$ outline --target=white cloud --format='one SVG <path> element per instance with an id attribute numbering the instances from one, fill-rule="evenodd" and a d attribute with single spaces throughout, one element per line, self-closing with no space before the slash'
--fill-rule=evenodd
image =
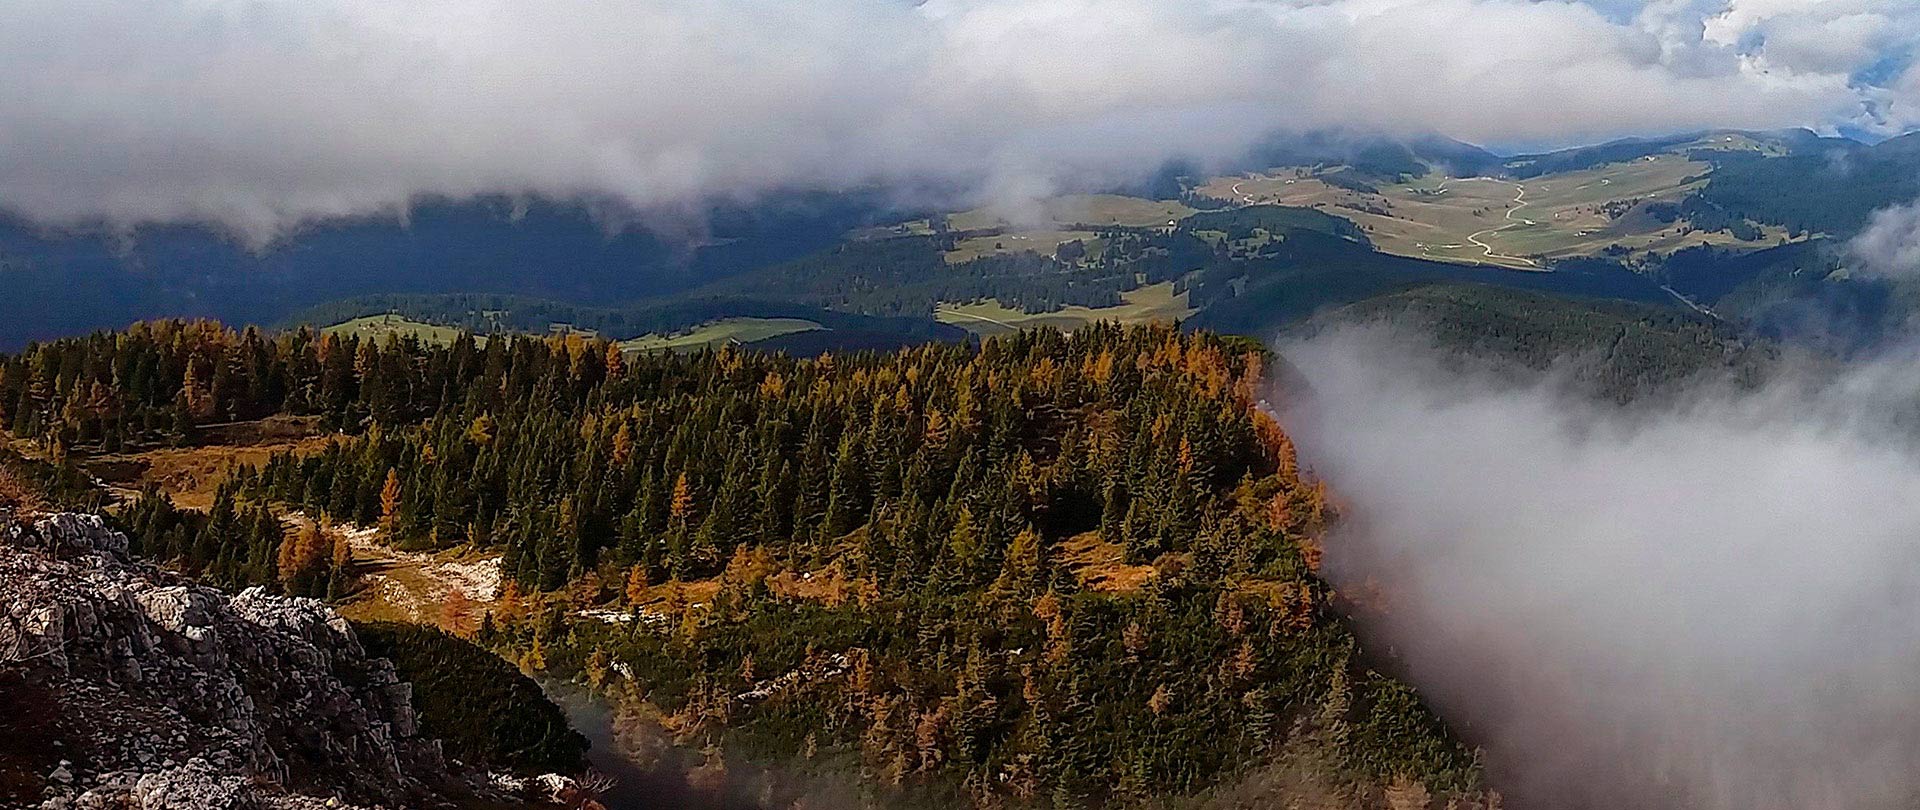
<path id="1" fill-rule="evenodd" d="M 1887 277 L 1907 277 L 1920 276 L 1920 205 L 1897 205 L 1874 212 L 1865 228 L 1848 243 L 1849 252 L 1856 262 L 1855 272 L 1865 275 Z"/>
<path id="2" fill-rule="evenodd" d="M 835 188 L 916 179 L 987 188 L 1048 186 L 1062 178 L 1120 179 L 1170 157 L 1228 155 L 1273 127 L 1341 126 L 1442 132 L 1477 141 L 1545 143 L 1708 127 L 1828 126 L 1859 120 L 1879 88 L 1850 85 L 1851 64 L 1907 30 L 1831 22 L 1855 43 L 1815 60 L 1704 33 L 1709 14 L 1724 33 L 1781 25 L 1792 5 L 1653 3 L 1634 16 L 1575 2 L 1495 0 L 936 0 L 693 0 L 689 2 L 270 0 L 0 0 L 0 205 L 47 223 L 218 220 L 261 239 L 309 218 L 403 207 L 420 194 L 531 193 L 665 207 L 786 187 Z"/>
<path id="3" fill-rule="evenodd" d="M 1869 365 L 1822 384 L 1802 382 L 1744 395 L 1706 389 L 1671 409 L 1625 415 L 1562 398 L 1553 388 L 1504 385 L 1444 367 L 1404 336 L 1345 332 L 1283 348 L 1313 389 L 1313 407 L 1290 420 L 1306 456 L 1346 505 L 1347 529 L 1328 543 L 1329 570 L 1346 593 L 1364 595 L 1376 586 L 1386 609 L 1365 624 L 1404 658 L 1408 675 L 1474 742 L 1488 746 L 1490 770 L 1520 806 L 1765 810 L 1911 807 L 1920 794 L 1920 723 L 1920 462 L 1910 429 L 1920 393 L 1920 363 L 1909 357 Z"/>

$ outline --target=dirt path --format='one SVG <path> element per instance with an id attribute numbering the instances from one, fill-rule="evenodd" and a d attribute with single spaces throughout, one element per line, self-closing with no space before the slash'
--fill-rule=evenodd
<path id="1" fill-rule="evenodd" d="M 1515 182 L 1516 195 L 1503 218 L 1509 221 L 1504 225 L 1475 232 L 1467 237 L 1468 242 L 1483 249 L 1485 258 L 1521 262 L 1532 267 L 1539 267 L 1538 262 L 1530 258 L 1497 253 L 1493 246 L 1482 240 L 1481 236 L 1487 236 L 1513 228 L 1536 225 L 1533 220 L 1524 218 L 1516 221 L 1514 214 L 1529 204 L 1525 200 L 1525 186 Z M 1491 178 L 1471 178 L 1499 182 Z"/>
<path id="2" fill-rule="evenodd" d="M 986 316 L 965 312 L 955 308 L 951 308 L 944 311 L 949 315 L 982 321 L 994 324 L 1016 332 L 1021 330 L 1020 326 Z"/>
<path id="3" fill-rule="evenodd" d="M 1679 301 L 1697 313 L 1705 315 L 1716 320 L 1722 319 L 1710 308 L 1700 304 L 1667 285 L 1663 284 L 1660 288 Z"/>
<path id="4" fill-rule="evenodd" d="M 446 626 L 451 620 L 472 628 L 487 606 L 499 598 L 501 587 L 501 558 L 498 554 L 456 550 L 437 553 L 411 552 L 391 548 L 380 541 L 379 529 L 345 524 L 333 527 L 350 546 L 359 583 L 355 593 L 339 606 L 341 613 L 353 619 L 399 621 Z"/>

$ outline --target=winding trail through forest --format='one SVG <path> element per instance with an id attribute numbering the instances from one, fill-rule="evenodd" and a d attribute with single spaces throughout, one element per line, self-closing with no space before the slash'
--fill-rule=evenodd
<path id="1" fill-rule="evenodd" d="M 1521 262 L 1532 267 L 1539 267 L 1538 262 L 1530 258 L 1499 253 L 1480 237 L 1491 235 L 1511 228 L 1530 226 L 1536 224 L 1533 220 L 1524 218 L 1516 221 L 1514 214 L 1529 204 L 1525 200 L 1525 185 L 1518 183 L 1513 183 L 1517 193 L 1503 218 L 1509 221 L 1504 225 L 1475 232 L 1467 237 L 1468 242 L 1483 249 L 1485 258 Z M 1507 182 L 1484 177 L 1470 179 L 1494 182 Z"/>
<path id="2" fill-rule="evenodd" d="M 1697 313 L 1705 315 L 1716 320 L 1723 320 L 1712 309 L 1695 301 L 1687 296 L 1674 289 L 1670 285 L 1662 284 L 1659 288 L 1664 291 Z"/>

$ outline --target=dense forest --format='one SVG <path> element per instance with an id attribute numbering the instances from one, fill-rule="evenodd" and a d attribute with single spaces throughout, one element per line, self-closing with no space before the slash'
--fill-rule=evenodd
<path id="1" fill-rule="evenodd" d="M 1220 232 L 1228 241 L 1252 239 L 1258 231 L 1282 237 L 1291 232 L 1315 232 L 1370 246 L 1369 241 L 1362 230 L 1350 220 L 1325 213 L 1316 209 L 1276 205 L 1250 205 L 1228 209 L 1198 212 L 1181 221 L 1177 230 L 1188 233 L 1207 231 Z"/>
<path id="2" fill-rule="evenodd" d="M 1275 133 L 1254 147 L 1243 164 L 1237 168 L 1256 170 L 1277 166 L 1343 167 L 1360 174 L 1375 177 L 1387 182 L 1399 182 L 1427 175 L 1439 166 L 1462 176 L 1500 170 L 1501 158 L 1476 146 L 1435 135 L 1400 137 L 1361 134 L 1347 131 L 1319 130 L 1297 133 Z"/>
<path id="3" fill-rule="evenodd" d="M 279 455 L 222 491 L 210 516 L 178 515 L 159 498 L 141 499 L 128 516 L 147 551 L 229 582 L 268 581 L 308 594 L 339 588 L 328 554 L 268 527 L 271 509 L 379 526 L 399 545 L 501 548 L 512 586 L 478 635 L 536 666 L 645 696 L 686 740 L 839 764 L 868 783 L 964 802 L 1105 806 L 1202 791 L 1250 775 L 1275 757 L 1306 758 L 1327 790 L 1367 804 L 1432 792 L 1476 803 L 1477 761 L 1412 694 L 1363 655 L 1315 570 L 1330 508 L 1322 488 L 1299 473 L 1286 434 L 1252 405 L 1266 358 L 1255 343 L 1158 327 L 1093 326 L 1069 336 L 1045 330 L 963 345 L 804 359 L 739 350 L 631 357 L 582 336 L 428 345 L 396 338 L 377 345 L 299 330 L 273 336 L 174 321 L 39 346 L 0 364 L 0 416 L 47 447 L 73 449 L 172 441 L 213 419 L 311 413 L 348 434 L 312 455 Z"/>
<path id="4" fill-rule="evenodd" d="M 481 336 L 504 333 L 546 334 L 559 325 L 613 340 L 624 340 L 647 334 L 672 334 L 715 320 L 736 317 L 805 319 L 833 331 L 892 334 L 916 342 L 966 340 L 967 331 L 923 317 L 885 317 L 838 311 L 812 305 L 750 297 L 688 297 L 616 307 L 582 305 L 525 296 L 469 294 L 440 295 L 376 295 L 345 299 L 307 309 L 289 318 L 284 326 L 322 328 L 365 316 L 392 313 L 414 320 L 455 327 Z"/>
<path id="5" fill-rule="evenodd" d="M 1744 241 L 1757 241 L 1763 237 L 1763 232 L 1750 221 L 1732 214 L 1696 192 L 1675 203 L 1669 202 L 1651 203 L 1646 206 L 1646 212 L 1661 223 L 1670 224 L 1683 220 L 1691 227 L 1704 232 L 1724 231 L 1735 238 Z"/>
<path id="6" fill-rule="evenodd" d="M 388 622 L 355 623 L 354 632 L 369 653 L 392 661 L 399 676 L 413 686 L 413 701 L 424 731 L 443 742 L 445 753 L 464 762 L 532 772 L 574 772 L 580 768 L 588 741 L 569 727 L 562 711 L 546 699 L 537 683 L 505 661 L 470 642 L 431 627 Z"/>
<path id="7" fill-rule="evenodd" d="M 1823 237 L 1745 253 L 1707 246 L 1676 251 L 1651 271 L 1657 278 L 1723 317 L 1758 335 L 1841 356 L 1871 354 L 1905 338 L 1914 313 L 1920 311 L 1920 286 L 1905 278 L 1848 271 L 1856 262 L 1846 242 Z"/>
<path id="8" fill-rule="evenodd" d="M 35 345 L 0 361 L 0 413 L 14 436 L 39 439 L 57 458 L 70 445 L 110 450 L 134 445 L 189 441 L 199 425 L 279 414 L 318 414 L 333 426 L 359 426 L 372 421 L 395 423 L 417 420 L 433 413 L 452 392 L 440 386 L 453 376 L 472 372 L 450 366 L 500 355 L 480 352 L 469 337 L 452 347 L 435 348 L 338 338 L 302 328 L 273 335 L 251 327 L 239 332 L 209 321 L 167 321 L 135 324 L 124 332 L 107 332 Z"/>
<path id="9" fill-rule="evenodd" d="M 1371 325 L 1418 332 L 1455 364 L 1478 363 L 1483 370 L 1535 376 L 1552 371 L 1574 390 L 1595 399 L 1623 404 L 1659 402 L 1699 379 L 1725 379 L 1737 385 L 1757 385 L 1781 364 L 1781 347 L 1747 335 L 1726 323 L 1686 310 L 1616 301 L 1583 300 L 1483 285 L 1438 284 L 1393 293 L 1324 312 L 1288 331 L 1289 337 L 1303 339 L 1325 329 L 1351 325 Z"/>
<path id="10" fill-rule="evenodd" d="M 1550 273 L 1451 264 L 1380 253 L 1354 241 L 1314 229 L 1281 230 L 1279 238 L 1258 246 L 1244 261 L 1211 261 L 1177 285 L 1188 293 L 1188 305 L 1200 310 L 1188 324 L 1215 331 L 1268 337 L 1319 312 L 1430 284 L 1475 284 L 1541 292 L 1560 297 L 1605 299 L 1676 306 L 1671 296 L 1654 280 L 1607 260 L 1570 260 L 1557 263 Z"/>
<path id="11" fill-rule="evenodd" d="M 268 504 L 236 498 L 234 487 L 222 486 L 207 512 L 177 508 L 169 496 L 152 486 L 120 514 L 134 553 L 156 560 L 172 562 L 187 573 L 232 590 L 252 585 L 267 585 L 294 596 L 337 598 L 351 590 L 353 573 L 350 551 L 343 539 L 320 523 L 300 518 L 290 522 Z"/>
<path id="12" fill-rule="evenodd" d="M 1210 254 L 1205 245 L 1192 240 L 1169 240 L 1147 229 L 1102 228 L 1098 231 L 1102 249 L 1096 254 L 1046 256 L 1028 250 L 994 254 L 959 263 L 950 263 L 944 251 L 952 247 L 953 235 L 917 236 L 851 241 L 809 257 L 731 278 L 702 289 L 701 294 L 740 296 L 779 289 L 787 298 L 822 307 L 870 315 L 929 316 L 938 303 L 995 299 L 1005 306 L 1028 312 L 1050 312 L 1065 306 L 1107 307 L 1121 304 L 1120 294 L 1145 284 L 1171 280 L 1196 266 Z"/>
<path id="13" fill-rule="evenodd" d="M 1706 201 L 1739 217 L 1782 226 L 1795 233 L 1824 233 L 1845 237 L 1859 231 L 1874 210 L 1910 201 L 1920 194 L 1920 136 L 1906 135 L 1868 147 L 1845 141 L 1831 142 L 1790 155 L 1765 157 L 1750 153 L 1714 154 L 1715 168 L 1700 196 Z"/>

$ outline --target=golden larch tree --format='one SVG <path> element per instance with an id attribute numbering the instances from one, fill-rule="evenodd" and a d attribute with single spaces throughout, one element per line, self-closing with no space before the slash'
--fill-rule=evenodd
<path id="1" fill-rule="evenodd" d="M 649 580 L 645 567 L 641 565 L 635 565 L 630 568 L 627 575 L 624 588 L 625 598 L 628 604 L 637 606 L 645 600 L 650 585 Z"/>
<path id="2" fill-rule="evenodd" d="M 694 499 L 690 484 L 684 471 L 678 476 L 670 503 L 669 516 L 672 521 L 683 523 L 688 519 L 692 512 Z"/>
<path id="3" fill-rule="evenodd" d="M 381 529 L 391 537 L 394 533 L 402 492 L 401 480 L 396 469 L 390 468 L 381 491 L 380 499 L 381 507 Z"/>
<path id="4" fill-rule="evenodd" d="M 324 535 L 317 525 L 305 524 L 291 537 L 282 541 L 276 560 L 277 575 L 284 589 L 291 593 L 298 593 L 304 590 L 302 586 L 309 582 L 312 575 L 318 573 L 322 563 L 327 559 L 329 549 Z"/>
<path id="5" fill-rule="evenodd" d="M 612 439 L 611 457 L 615 463 L 621 465 L 627 464 L 633 455 L 634 441 L 631 426 L 622 420 Z"/>
<path id="6" fill-rule="evenodd" d="M 441 626 L 453 635 L 467 637 L 472 636 L 474 601 L 457 587 L 449 590 L 442 602 L 440 621 Z"/>
<path id="7" fill-rule="evenodd" d="M 623 351 L 618 343 L 608 343 L 604 356 L 604 362 L 607 379 L 617 379 L 625 373 L 626 365 Z"/>

